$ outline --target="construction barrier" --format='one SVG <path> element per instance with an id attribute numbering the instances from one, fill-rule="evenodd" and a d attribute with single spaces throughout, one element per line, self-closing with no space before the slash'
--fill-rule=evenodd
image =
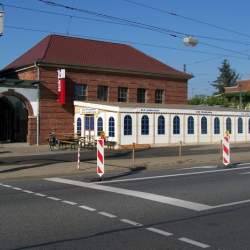
<path id="1" fill-rule="evenodd" d="M 101 178 L 104 173 L 104 139 L 98 139 L 97 142 L 97 173 Z"/>
<path id="2" fill-rule="evenodd" d="M 226 166 L 230 164 L 230 143 L 229 139 L 230 139 L 229 135 L 225 135 L 223 139 L 223 164 Z"/>

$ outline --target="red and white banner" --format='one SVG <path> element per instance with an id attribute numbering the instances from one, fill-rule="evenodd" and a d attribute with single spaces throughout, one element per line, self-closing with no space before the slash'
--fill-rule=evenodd
<path id="1" fill-rule="evenodd" d="M 229 135 L 225 135 L 223 139 L 223 164 L 226 166 L 230 164 L 230 146 Z"/>
<path id="2" fill-rule="evenodd" d="M 97 173 L 101 178 L 104 173 L 104 139 L 98 139 L 97 142 Z"/>
<path id="3" fill-rule="evenodd" d="M 57 71 L 58 73 L 58 102 L 61 104 L 65 104 L 66 94 L 66 86 L 65 73 L 65 69 L 61 69 Z"/>

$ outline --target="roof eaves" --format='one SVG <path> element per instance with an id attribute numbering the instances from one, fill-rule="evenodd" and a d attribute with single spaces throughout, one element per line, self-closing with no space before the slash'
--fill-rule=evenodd
<path id="1" fill-rule="evenodd" d="M 193 75 L 185 73 L 177 74 L 157 73 L 151 72 L 146 72 L 133 70 L 125 69 L 127 70 L 115 68 L 109 68 L 97 66 L 85 65 L 74 65 L 62 64 L 50 63 L 42 61 L 40 61 L 36 63 L 39 66 L 43 66 L 54 67 L 58 68 L 61 67 L 75 69 L 83 69 L 87 71 L 98 71 L 106 73 L 113 73 L 130 75 L 145 76 L 156 77 L 160 78 L 179 79 L 187 80 L 192 78 L 194 76 Z"/>

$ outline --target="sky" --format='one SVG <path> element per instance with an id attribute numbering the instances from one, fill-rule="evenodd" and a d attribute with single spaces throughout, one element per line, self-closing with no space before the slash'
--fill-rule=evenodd
<path id="1" fill-rule="evenodd" d="M 183 70 L 185 63 L 187 72 L 193 74 L 193 78 L 189 80 L 188 89 L 189 98 L 195 95 L 210 95 L 216 90 L 210 85 L 217 77 L 219 73 L 218 69 L 224 59 L 229 60 L 231 67 L 239 74 L 241 79 L 250 79 L 250 41 L 249 18 L 250 1 L 246 0 L 231 1 L 225 0 L 210 0 L 205 1 L 191 0 L 187 1 L 181 0 L 87 0 L 50 0 L 53 4 L 48 4 L 40 0 L 0 0 L 5 13 L 4 26 L 4 33 L 0 38 L 0 70 L 21 55 L 47 35 L 53 33 L 93 39 L 124 43 L 129 44 L 147 54 L 179 70 Z M 188 47 L 183 42 L 184 36 L 192 36 L 198 39 L 198 44 L 194 47 Z M 74 8 L 58 7 L 58 4 Z"/>

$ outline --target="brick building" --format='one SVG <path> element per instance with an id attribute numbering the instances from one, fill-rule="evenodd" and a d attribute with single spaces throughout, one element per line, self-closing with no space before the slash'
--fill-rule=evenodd
<path id="1" fill-rule="evenodd" d="M 0 83 L 0 104 L 2 98 L 5 98 L 5 105 L 0 106 L 0 114 L 9 109 L 12 104 L 10 100 L 13 97 L 23 105 L 23 109 L 27 111 L 27 118 L 25 122 L 27 123 L 27 140 L 30 144 L 39 143 L 45 143 L 49 133 L 52 129 L 59 133 L 72 133 L 74 125 L 74 100 L 85 101 L 120 102 L 134 103 L 135 108 L 140 103 L 177 104 L 187 104 L 187 81 L 193 76 L 177 70 L 139 51 L 128 45 L 70 37 L 55 35 L 49 35 L 21 56 L 4 68 L 0 73 L 0 77 L 4 79 L 2 85 Z M 65 69 L 66 73 L 66 101 L 63 105 L 57 101 L 58 97 L 58 80 L 57 69 Z M 9 83 L 15 81 L 11 79 L 17 79 L 26 81 L 26 87 L 14 85 L 13 83 L 10 87 Z M 28 95 L 27 92 L 31 87 L 34 81 L 39 82 L 36 90 L 36 94 Z M 5 136 L 0 126 L 0 138 Z M 16 131 L 8 131 L 13 134 Z"/>

